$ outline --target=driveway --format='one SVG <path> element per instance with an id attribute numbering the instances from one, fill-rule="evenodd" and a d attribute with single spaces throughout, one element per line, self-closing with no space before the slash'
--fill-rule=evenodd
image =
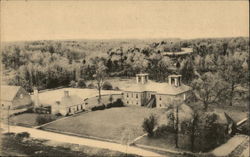
<path id="1" fill-rule="evenodd" d="M 108 142 L 85 138 L 72 136 L 68 135 L 61 134 L 47 131 L 35 129 L 36 128 L 29 128 L 18 126 L 10 126 L 10 132 L 14 132 L 16 133 L 23 132 L 27 132 L 29 133 L 31 137 L 49 140 L 54 140 L 54 141 L 70 143 L 75 144 L 84 145 L 92 147 L 95 147 L 117 151 L 130 154 L 134 154 L 142 156 L 146 156 L 153 157 L 162 156 L 162 155 L 149 151 L 142 149 L 136 147 L 123 145 L 115 143 Z M 3 127 L 5 131 L 3 132 L 7 132 L 7 126 L 0 126 Z"/>

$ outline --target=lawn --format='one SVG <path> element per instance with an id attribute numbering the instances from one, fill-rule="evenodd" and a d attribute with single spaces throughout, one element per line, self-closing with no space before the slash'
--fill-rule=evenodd
<path id="1" fill-rule="evenodd" d="M 154 147 L 165 149 L 169 149 L 178 151 L 179 150 L 183 151 L 184 150 L 189 151 L 190 149 L 190 141 L 189 136 L 185 135 L 179 134 L 179 138 L 178 142 L 179 146 L 180 149 L 175 148 L 175 135 L 172 133 L 170 133 L 166 135 L 161 137 L 155 138 L 157 137 L 148 137 L 146 136 L 137 141 L 136 142 L 135 144 L 141 145 L 145 145 L 149 146 Z"/>
<path id="2" fill-rule="evenodd" d="M 121 107 L 119 108 L 114 108 L 84 113 L 58 121 L 49 124 L 43 127 L 43 129 L 49 129 L 73 133 L 85 136 L 92 136 L 112 140 L 117 142 L 122 143 L 129 141 L 131 141 L 135 138 L 143 134 L 144 133 L 141 126 L 143 121 L 145 117 L 147 117 L 151 114 L 156 114 L 159 118 L 159 123 L 164 123 L 165 119 L 163 118 L 166 117 L 164 113 L 166 109 L 153 109 L 141 107 Z"/>
<path id="3" fill-rule="evenodd" d="M 10 117 L 9 122 L 10 120 L 10 123 L 17 125 L 29 126 L 30 127 L 35 126 L 37 125 L 36 120 L 36 119 L 38 116 L 38 114 L 34 113 L 24 113 L 22 114 Z"/>
<path id="4" fill-rule="evenodd" d="M 37 126 L 39 124 L 36 121 L 36 120 L 39 115 L 40 114 L 34 113 L 23 113 L 18 115 L 12 116 L 10 117 L 9 122 L 14 125 L 17 125 L 29 127 Z M 54 117 L 55 119 L 60 118 L 60 117 L 53 116 Z M 7 119 L 5 119 L 5 123 L 7 123 Z M 52 116 L 50 114 L 47 116 Z M 44 113 L 43 115 L 45 115 Z"/>

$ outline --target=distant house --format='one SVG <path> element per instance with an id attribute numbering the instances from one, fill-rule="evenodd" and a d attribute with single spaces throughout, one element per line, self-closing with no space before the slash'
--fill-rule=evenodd
<path id="1" fill-rule="evenodd" d="M 24 110 L 29 108 L 32 107 L 32 102 L 31 97 L 27 91 L 26 93 L 26 90 L 20 86 L 1 86 L 1 95 L 0 99 L 1 103 L 1 108 L 4 109 L 16 110 L 20 110 L 20 109 Z"/>
<path id="2" fill-rule="evenodd" d="M 51 106 L 51 110 L 52 114 L 56 114 L 59 113 L 65 116 L 66 115 L 71 115 L 81 111 L 85 110 L 85 107 L 84 102 L 79 96 L 75 95 L 69 95 L 69 91 L 64 91 L 64 95 L 61 99 L 60 101 L 56 101 L 55 104 Z"/>
<path id="3" fill-rule="evenodd" d="M 178 56 L 188 55 L 192 53 L 193 53 L 193 48 L 181 48 L 181 51 L 179 52 L 162 52 L 162 55 L 171 57 Z"/>
<path id="4" fill-rule="evenodd" d="M 183 102 L 191 96 L 191 87 L 182 84 L 181 79 L 181 75 L 170 75 L 168 78 L 168 83 L 160 83 L 154 82 L 149 80 L 148 74 L 137 74 L 136 77 L 136 83 L 127 88 L 123 89 L 123 100 L 125 104 L 130 105 L 142 106 L 153 107 L 165 108 L 172 104 L 176 101 L 178 100 L 178 104 Z"/>

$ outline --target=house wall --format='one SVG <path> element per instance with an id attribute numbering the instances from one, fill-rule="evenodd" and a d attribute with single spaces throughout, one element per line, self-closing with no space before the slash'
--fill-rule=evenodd
<path id="1" fill-rule="evenodd" d="M 172 105 L 178 101 L 178 103 L 184 102 L 186 100 L 190 97 L 190 92 L 188 92 L 190 91 L 186 92 L 176 95 L 159 94 L 156 94 L 156 107 L 161 108 L 167 108 L 171 105 Z"/>
<path id="2" fill-rule="evenodd" d="M 55 114 L 59 113 L 63 115 L 64 116 L 66 116 L 68 114 L 74 114 L 81 111 L 85 110 L 85 105 L 83 104 L 74 105 L 70 106 L 60 105 L 56 104 L 52 106 L 52 114 Z"/>
<path id="3" fill-rule="evenodd" d="M 13 98 L 11 109 L 19 109 L 28 107 L 32 106 L 32 102 L 31 97 L 23 88 L 20 88 L 20 89 L 17 93 L 14 99 Z"/>
<path id="4" fill-rule="evenodd" d="M 143 92 L 133 92 L 125 91 L 124 93 L 123 91 L 123 96 L 124 104 L 127 105 L 143 106 L 146 105 L 147 102 L 151 99 L 151 95 L 156 93 L 154 92 L 149 91 Z"/>
<path id="5" fill-rule="evenodd" d="M 142 106 L 144 97 L 144 93 L 142 92 L 124 92 L 123 95 L 124 104 L 127 105 L 129 105 Z"/>

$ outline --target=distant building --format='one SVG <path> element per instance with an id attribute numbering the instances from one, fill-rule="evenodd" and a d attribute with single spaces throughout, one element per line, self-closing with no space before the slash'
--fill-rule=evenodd
<path id="1" fill-rule="evenodd" d="M 56 114 L 59 113 L 65 116 L 66 115 L 71 115 L 81 111 L 85 110 L 85 107 L 84 102 L 79 96 L 75 95 L 69 95 L 69 91 L 64 91 L 64 95 L 61 99 L 60 101 L 56 101 L 55 104 L 51 106 L 51 110 L 52 114 Z"/>
<path id="2" fill-rule="evenodd" d="M 165 108 L 172 104 L 176 101 L 178 100 L 178 104 L 183 102 L 188 98 L 190 97 L 191 93 L 191 87 L 182 84 L 181 79 L 181 75 L 170 75 L 168 78 L 168 83 L 160 83 L 154 82 L 149 80 L 148 74 L 137 74 L 136 77 L 136 83 L 127 88 L 123 89 L 123 100 L 125 104 L 130 105 L 142 106 L 153 107 Z"/>
<path id="3" fill-rule="evenodd" d="M 0 99 L 1 103 L 1 108 L 4 109 L 17 110 L 25 110 L 31 107 L 32 107 L 32 102 L 31 97 L 27 91 L 26 93 L 26 90 L 20 86 L 1 86 L 1 95 Z"/>
<path id="4" fill-rule="evenodd" d="M 162 52 L 162 55 L 172 57 L 179 56 L 188 55 L 192 53 L 193 53 L 193 48 L 181 48 L 181 51 L 179 52 Z"/>

